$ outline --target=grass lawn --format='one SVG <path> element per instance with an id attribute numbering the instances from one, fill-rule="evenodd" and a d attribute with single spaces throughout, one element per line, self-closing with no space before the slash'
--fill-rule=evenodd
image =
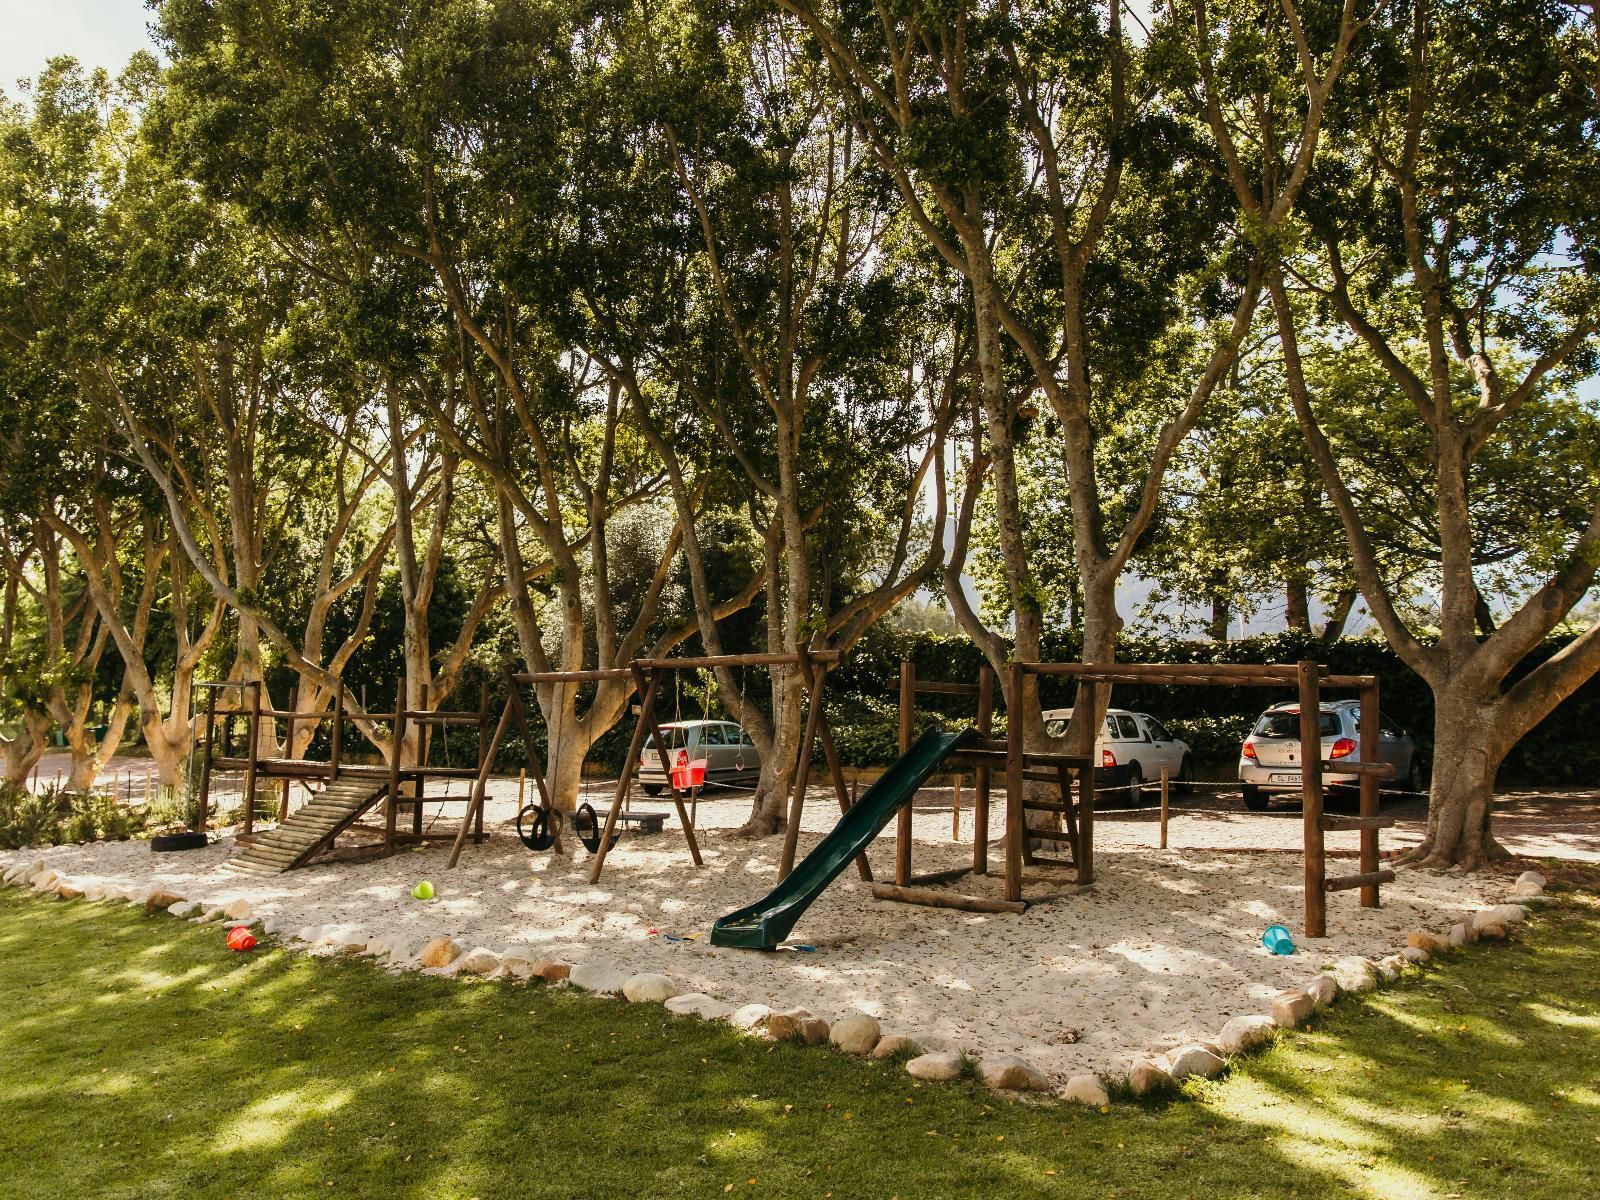
<path id="1" fill-rule="evenodd" d="M 1600 1195 L 1600 905 L 1574 898 L 1537 919 L 1510 948 L 1474 947 L 1405 985 L 1336 1009 L 1219 1082 L 1192 1084 L 1183 1099 L 1097 1111 L 999 1096 L 966 1086 L 918 1086 L 897 1066 L 756 1041 L 658 1008 L 526 986 L 387 975 L 365 960 L 321 961 L 267 947 L 248 958 L 226 952 L 221 931 L 121 906 L 60 902 L 0 892 L 0 1197 L 380 1196 L 385 1198 L 722 1196 L 899 1197 L 987 1196 L 1200 1197 L 1584 1197 Z"/>

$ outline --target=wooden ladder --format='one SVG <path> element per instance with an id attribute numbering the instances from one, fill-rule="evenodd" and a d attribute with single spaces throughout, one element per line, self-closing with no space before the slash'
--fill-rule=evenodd
<path id="1" fill-rule="evenodd" d="M 364 814 L 387 797 L 389 785 L 368 779 L 348 778 L 334 780 L 312 801 L 294 812 L 275 828 L 256 835 L 252 844 L 224 864 L 225 869 L 236 873 L 257 876 L 272 876 L 303 865 L 332 845 L 335 838 Z"/>

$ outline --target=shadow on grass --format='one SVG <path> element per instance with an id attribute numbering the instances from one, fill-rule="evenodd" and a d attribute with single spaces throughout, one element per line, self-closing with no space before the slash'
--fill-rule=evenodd
<path id="1" fill-rule="evenodd" d="M 227 953 L 220 929 L 145 916 L 127 907 L 64 903 L 0 894 L 0 1053 L 8 1083 L 0 1098 L 0 1197 L 302 1195 L 413 1197 L 766 1195 L 908 1197 L 1019 1195 L 1166 1196 L 1576 1196 L 1600 1193 L 1600 913 L 1580 905 L 1542 919 L 1525 940 L 1505 949 L 1477 948 L 1404 987 L 1335 1010 L 1313 1030 L 1291 1034 L 1224 1082 L 1193 1085 L 1183 1100 L 1097 1112 L 955 1087 L 918 1087 L 899 1066 L 750 1040 L 659 1008 L 532 987 L 386 974 L 367 961 L 312 959 L 269 947 L 247 958 Z"/>

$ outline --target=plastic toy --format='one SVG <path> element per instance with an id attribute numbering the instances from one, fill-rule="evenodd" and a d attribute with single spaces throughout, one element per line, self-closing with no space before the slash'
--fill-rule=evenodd
<path id="1" fill-rule="evenodd" d="M 248 926 L 240 925 L 230 929 L 227 935 L 226 943 L 229 949 L 236 952 L 248 952 L 256 948 L 257 942 Z"/>
<path id="2" fill-rule="evenodd" d="M 432 899 L 436 896 L 434 886 L 429 880 L 423 880 L 416 884 L 412 890 L 411 894 L 415 899 L 427 901 Z"/>
<path id="3" fill-rule="evenodd" d="M 1262 936 L 1262 944 L 1269 952 L 1275 955 L 1292 955 L 1295 951 L 1295 946 L 1289 930 L 1281 924 L 1274 924 L 1266 929 Z"/>

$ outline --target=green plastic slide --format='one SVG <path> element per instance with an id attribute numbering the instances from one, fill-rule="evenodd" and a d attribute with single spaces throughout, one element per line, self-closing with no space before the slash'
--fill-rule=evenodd
<path id="1" fill-rule="evenodd" d="M 953 733 L 934 728 L 927 731 L 863 794 L 819 844 L 799 865 L 762 900 L 718 919 L 711 930 L 711 945 L 771 950 L 786 938 L 804 911 L 857 855 L 866 849 L 901 806 L 907 804 L 948 755 L 974 732 L 968 728 Z"/>

